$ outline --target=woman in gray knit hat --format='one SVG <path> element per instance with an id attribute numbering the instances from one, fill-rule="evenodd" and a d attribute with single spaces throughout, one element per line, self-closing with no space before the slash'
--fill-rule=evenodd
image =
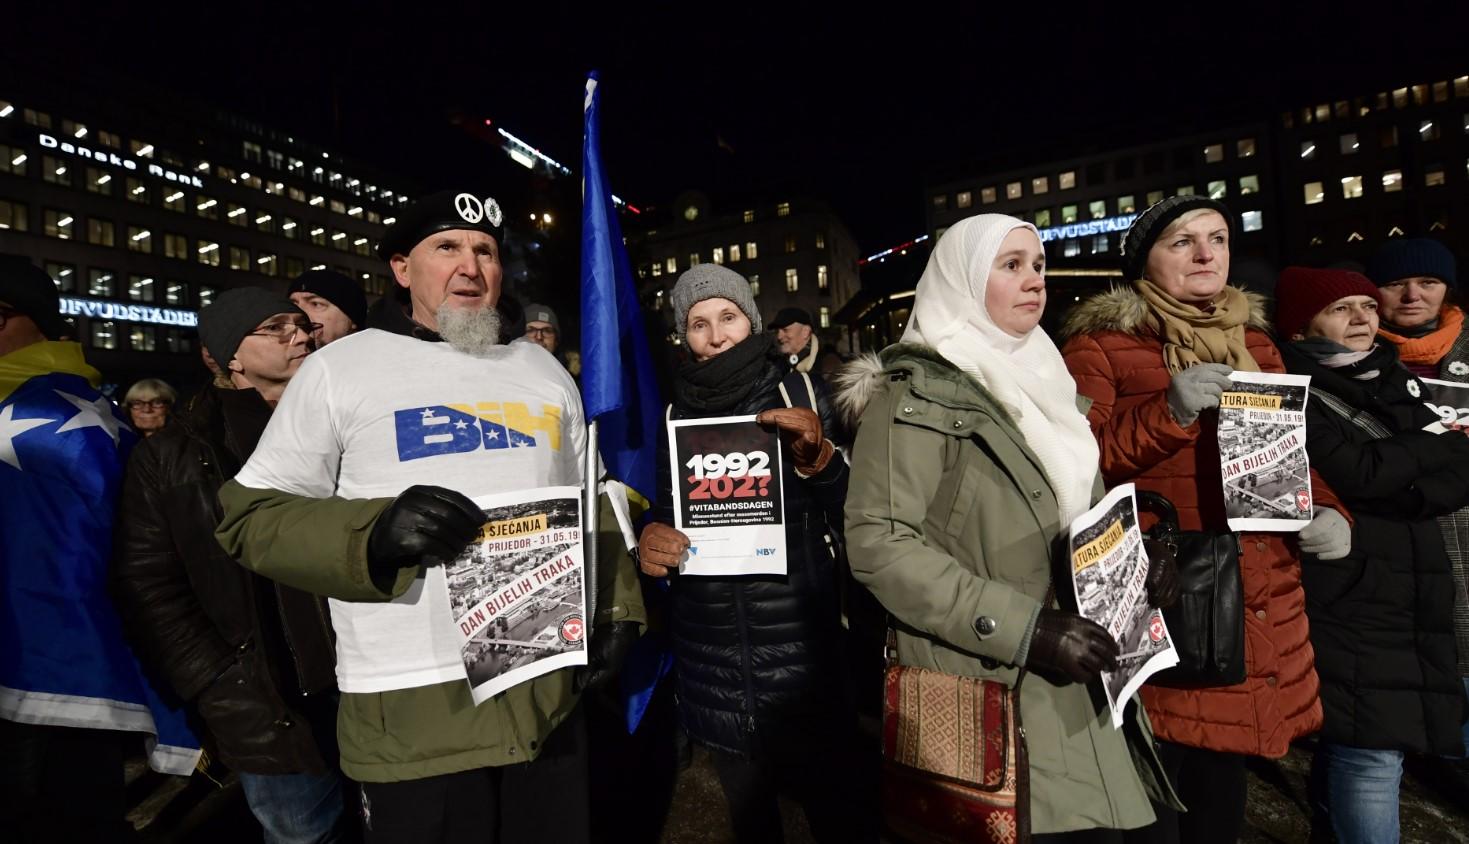
<path id="1" fill-rule="evenodd" d="M 863 776 L 851 697 L 845 692 L 833 526 L 840 524 L 848 477 L 847 465 L 824 432 L 831 430 L 831 411 L 819 381 L 808 383 L 800 372 L 784 377 L 746 279 L 726 267 L 701 263 L 679 277 L 671 296 L 678 334 L 687 344 L 691 359 L 675 371 L 671 419 L 751 415 L 780 432 L 783 512 L 787 547 L 786 575 L 698 576 L 677 574 L 690 541 L 672 525 L 672 481 L 667 448 L 659 449 L 659 505 L 639 538 L 640 565 L 646 575 L 669 578 L 670 626 L 676 660 L 677 696 L 683 723 L 692 738 L 709 748 L 730 808 L 736 839 L 741 842 L 780 842 L 783 836 L 776 795 L 784 794 L 802 804 L 815 839 L 824 842 L 876 841 L 876 824 L 863 813 L 875 803 L 875 777 Z"/>

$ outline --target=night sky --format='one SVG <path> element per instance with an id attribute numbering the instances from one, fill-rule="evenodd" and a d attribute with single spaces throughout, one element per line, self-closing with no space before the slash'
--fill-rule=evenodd
<path id="1" fill-rule="evenodd" d="M 445 187 L 488 155 L 502 155 L 450 125 L 451 115 L 492 120 L 575 169 L 580 166 L 581 86 L 588 68 L 602 70 L 605 161 L 616 192 L 639 205 L 664 205 L 683 189 L 702 188 L 727 210 L 751 196 L 804 195 L 830 200 L 868 252 L 922 233 L 924 179 L 1154 139 L 1267 114 L 1311 101 L 1469 73 L 1469 3 L 1375 4 L 1381 11 L 1367 16 L 1368 4 L 1295 3 L 1285 12 L 1254 4 L 1027 3 L 885 3 L 857 13 L 855 4 L 665 4 L 628 11 L 629 2 L 605 3 L 598 14 L 552 3 L 302 3 L 223 11 L 227 3 L 131 4 L 116 8 L 50 3 L 15 12 L 0 54 L 6 60 L 158 84 L 410 175 L 430 188 Z"/>

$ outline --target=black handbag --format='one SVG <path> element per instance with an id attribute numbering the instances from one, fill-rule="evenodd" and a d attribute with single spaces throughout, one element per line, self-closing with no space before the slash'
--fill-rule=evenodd
<path id="1" fill-rule="evenodd" d="M 1175 553 L 1180 589 L 1178 602 L 1162 611 L 1180 663 L 1151 677 L 1149 684 L 1175 688 L 1198 688 L 1228 686 L 1244 682 L 1246 675 L 1244 648 L 1244 603 L 1240 567 L 1241 546 L 1238 534 L 1179 530 L 1176 507 L 1166 497 L 1156 492 L 1137 490 L 1139 508 L 1159 515 L 1159 521 L 1147 532 L 1150 538 L 1168 545 Z"/>

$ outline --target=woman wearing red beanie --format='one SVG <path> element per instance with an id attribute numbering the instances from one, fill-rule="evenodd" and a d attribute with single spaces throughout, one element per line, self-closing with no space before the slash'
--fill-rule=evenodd
<path id="1" fill-rule="evenodd" d="M 1436 517 L 1469 505 L 1469 439 L 1454 431 L 1436 435 L 1422 429 L 1439 420 L 1423 403 L 1424 387 L 1400 362 L 1396 345 L 1378 339 L 1380 292 L 1366 277 L 1347 271 L 1286 268 L 1277 287 L 1277 329 L 1287 370 L 1313 379 L 1306 409 L 1307 449 L 1311 464 L 1350 509 L 1354 518 L 1351 554 L 1341 560 L 1303 558 L 1303 582 L 1325 720 L 1312 769 L 1312 792 L 1318 820 L 1328 820 L 1340 843 L 1398 841 L 1398 794 L 1404 752 L 1462 755 L 1461 731 L 1467 701 L 1455 665 L 1452 572 Z"/>

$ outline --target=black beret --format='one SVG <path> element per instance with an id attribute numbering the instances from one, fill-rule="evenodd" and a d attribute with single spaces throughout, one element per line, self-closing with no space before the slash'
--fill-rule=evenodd
<path id="1" fill-rule="evenodd" d="M 461 229 L 479 231 L 493 236 L 501 250 L 504 245 L 504 214 L 495 198 L 466 191 L 447 190 L 427 195 L 410 204 L 384 233 L 378 248 L 379 255 L 386 261 L 396 254 L 406 254 L 426 237 L 440 231 Z"/>
<path id="2" fill-rule="evenodd" d="M 60 312 L 59 294 L 55 282 L 45 271 L 31 263 L 30 259 L 23 256 L 6 254 L 0 256 L 0 299 L 15 310 L 31 319 L 49 340 L 58 340 L 70 331 Z"/>

